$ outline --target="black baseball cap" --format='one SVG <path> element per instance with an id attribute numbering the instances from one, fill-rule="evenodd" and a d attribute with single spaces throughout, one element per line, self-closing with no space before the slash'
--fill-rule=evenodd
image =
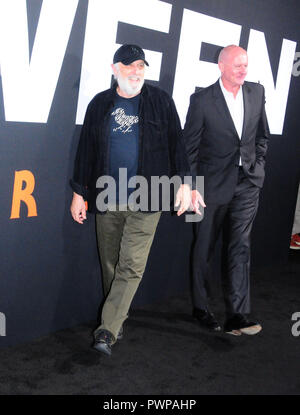
<path id="1" fill-rule="evenodd" d="M 143 60 L 147 66 L 149 66 L 148 62 L 145 59 L 145 54 L 141 47 L 140 47 L 136 45 L 128 44 L 124 44 L 115 52 L 113 60 L 113 63 L 121 62 L 125 65 L 128 65 L 137 60 Z"/>

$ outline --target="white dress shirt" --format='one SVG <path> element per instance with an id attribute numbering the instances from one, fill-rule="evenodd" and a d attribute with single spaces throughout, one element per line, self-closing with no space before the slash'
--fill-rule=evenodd
<path id="1" fill-rule="evenodd" d="M 244 117 L 244 113 L 243 92 L 241 86 L 235 98 L 233 93 L 226 90 L 220 77 L 219 81 L 220 85 L 222 91 L 229 110 L 231 116 L 237 132 L 240 139 L 241 139 L 243 127 Z M 242 165 L 240 157 L 239 165 Z"/>

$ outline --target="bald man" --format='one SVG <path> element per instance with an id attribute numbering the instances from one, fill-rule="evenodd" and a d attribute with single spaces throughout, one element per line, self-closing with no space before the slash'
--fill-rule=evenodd
<path id="1" fill-rule="evenodd" d="M 264 89 L 262 85 L 245 81 L 248 64 L 247 52 L 239 46 L 231 45 L 221 50 L 218 63 L 221 74 L 220 79 L 214 84 L 192 95 L 184 130 L 184 136 L 187 152 L 193 175 L 204 176 L 205 193 L 204 198 L 206 205 L 204 219 L 195 225 L 195 238 L 193 250 L 193 314 L 200 326 L 213 331 L 220 331 L 221 327 L 209 307 L 208 283 L 215 244 L 222 230 L 223 237 L 222 279 L 226 310 L 224 332 L 236 335 L 246 334 L 251 335 L 258 333 L 262 328 L 260 324 L 249 320 L 250 306 L 250 238 L 251 230 L 258 206 L 260 189 L 263 185 L 265 160 L 268 138 L 268 128 L 265 110 L 265 100 Z M 192 200 L 194 211 L 199 213 L 200 194 L 196 188 L 192 193 Z"/>

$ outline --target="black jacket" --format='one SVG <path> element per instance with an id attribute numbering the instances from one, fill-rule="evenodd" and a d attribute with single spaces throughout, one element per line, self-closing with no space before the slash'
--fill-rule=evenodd
<path id="1" fill-rule="evenodd" d="M 187 160 L 183 143 L 181 126 L 174 102 L 166 92 L 156 87 L 144 84 L 141 92 L 139 108 L 139 155 L 137 175 L 144 176 L 148 182 L 149 193 L 148 198 L 150 207 L 151 185 L 151 176 L 166 176 L 171 177 L 175 175 L 182 177 L 190 174 L 189 166 Z M 78 147 L 75 162 L 73 178 L 70 182 L 72 189 L 78 194 L 83 196 L 88 202 L 88 210 L 93 213 L 97 212 L 96 199 L 100 189 L 96 189 L 96 181 L 101 176 L 109 174 L 109 126 L 110 112 L 114 105 L 114 99 L 116 95 L 115 86 L 96 95 L 89 104 L 85 116 Z"/>
<path id="2" fill-rule="evenodd" d="M 239 162 L 240 156 L 245 174 L 254 185 L 262 187 L 265 175 L 264 166 L 269 136 L 269 132 L 265 110 L 265 100 L 264 89 L 262 85 L 250 82 L 245 82 L 243 88 L 244 110 L 244 120 L 241 140 L 236 130 L 218 80 L 216 83 L 192 95 L 185 125 L 184 132 L 185 145 L 193 177 L 197 175 L 204 176 L 204 200 L 213 203 L 228 203 L 232 198 L 237 181 Z"/>

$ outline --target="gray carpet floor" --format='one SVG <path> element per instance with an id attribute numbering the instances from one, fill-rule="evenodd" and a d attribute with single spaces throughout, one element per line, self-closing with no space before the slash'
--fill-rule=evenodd
<path id="1" fill-rule="evenodd" d="M 257 270 L 252 275 L 252 301 L 253 317 L 259 320 L 263 326 L 262 332 L 255 336 L 245 336 L 235 337 L 224 333 L 214 334 L 201 330 L 191 317 L 191 302 L 188 293 L 176 298 L 170 298 L 163 302 L 133 310 L 125 324 L 124 338 L 114 346 L 112 356 L 108 357 L 99 353 L 91 348 L 92 332 L 95 322 L 58 332 L 30 343 L 0 350 L 0 395 L 7 395 L 208 395 L 257 395 L 300 394 L 300 370 L 299 347 L 300 337 L 292 335 L 292 315 L 300 310 L 300 250 L 290 254 L 289 263 L 284 266 Z M 224 316 L 224 307 L 222 297 L 214 300 L 213 311 L 222 324 Z"/>

